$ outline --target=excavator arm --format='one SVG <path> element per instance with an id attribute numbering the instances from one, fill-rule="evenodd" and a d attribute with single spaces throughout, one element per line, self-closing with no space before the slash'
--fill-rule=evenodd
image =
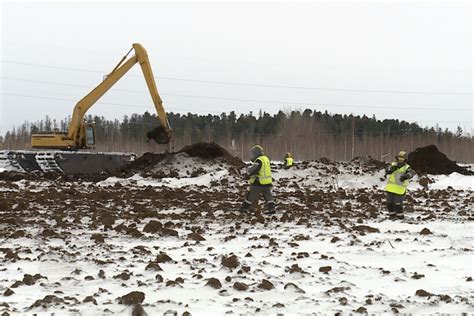
<path id="1" fill-rule="evenodd" d="M 86 139 L 87 135 L 86 130 L 87 126 L 84 123 L 84 117 L 88 110 L 118 81 L 138 62 L 140 65 L 147 84 L 148 89 L 157 112 L 160 125 L 152 131 L 147 133 L 147 137 L 153 139 L 160 144 L 168 144 L 171 139 L 172 131 L 161 99 L 158 92 L 148 57 L 147 52 L 141 44 L 135 43 L 129 51 L 99 85 L 77 103 L 74 109 L 71 121 L 68 128 L 67 137 L 63 134 L 40 134 L 32 136 L 32 147 L 37 148 L 61 148 L 76 149 L 87 148 L 87 143 Z M 128 59 L 127 58 L 132 50 L 136 51 L 134 55 Z"/>

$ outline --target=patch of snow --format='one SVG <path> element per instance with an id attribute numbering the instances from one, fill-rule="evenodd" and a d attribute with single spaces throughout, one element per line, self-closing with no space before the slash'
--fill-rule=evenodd
<path id="1" fill-rule="evenodd" d="M 222 179 L 230 173 L 226 170 L 218 171 L 204 174 L 196 177 L 180 178 L 164 178 L 160 179 L 148 178 L 143 177 L 137 174 L 131 177 L 127 178 L 110 177 L 103 181 L 97 183 L 98 186 L 108 186 L 116 184 L 114 183 L 119 183 L 123 185 L 128 185 L 132 184 L 141 187 L 147 186 L 156 187 L 160 187 L 179 188 L 191 186 L 203 186 L 210 187 L 211 183 Z"/>
<path id="2" fill-rule="evenodd" d="M 464 175 L 457 173 L 452 173 L 449 175 L 439 175 L 433 176 L 435 183 L 428 185 L 432 189 L 445 189 L 449 186 L 455 189 L 463 190 L 467 190 L 474 191 L 474 175 Z"/>

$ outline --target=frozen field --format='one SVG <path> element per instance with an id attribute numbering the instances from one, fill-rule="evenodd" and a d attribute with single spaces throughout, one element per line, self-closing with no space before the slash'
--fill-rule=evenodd
<path id="1" fill-rule="evenodd" d="M 368 161 L 355 161 L 350 163 L 306 162 L 291 170 L 276 169 L 274 192 L 278 207 L 277 214 L 269 217 L 260 215 L 261 204 L 251 215 L 236 213 L 247 188 L 237 169 L 221 161 L 208 161 L 179 154 L 165 164 L 156 166 L 159 176 L 150 173 L 123 178 L 111 177 L 101 181 L 2 177 L 0 183 L 0 315 L 133 315 L 187 315 L 221 315 L 225 314 L 292 315 L 368 313 L 384 314 L 403 313 L 419 314 L 474 313 L 473 259 L 474 177 L 456 174 L 416 178 L 412 181 L 407 199 L 405 221 L 389 221 L 384 213 L 384 173 Z"/>

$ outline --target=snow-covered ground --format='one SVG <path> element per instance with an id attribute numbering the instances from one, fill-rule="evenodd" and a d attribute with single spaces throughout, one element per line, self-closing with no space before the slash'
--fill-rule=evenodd
<path id="1" fill-rule="evenodd" d="M 384 173 L 378 170 L 360 172 L 360 167 L 349 163 L 326 164 L 314 162 L 288 170 L 274 169 L 275 186 L 273 190 L 278 204 L 278 214 L 269 217 L 260 215 L 261 204 L 251 215 L 236 213 L 246 191 L 246 182 L 221 163 L 211 163 L 182 156 L 160 168 L 165 173 L 155 178 L 137 174 L 129 178 L 110 178 L 100 182 L 0 181 L 0 313 L 52 315 L 131 315 L 135 305 L 119 304 L 118 298 L 135 291 L 145 294 L 141 306 L 148 315 L 178 314 L 209 315 L 237 314 L 294 315 L 348 313 L 390 314 L 396 312 L 411 314 L 474 313 L 473 259 L 474 177 L 456 174 L 429 177 L 430 183 L 426 189 L 414 178 L 406 202 L 406 220 L 390 222 L 384 213 Z"/>

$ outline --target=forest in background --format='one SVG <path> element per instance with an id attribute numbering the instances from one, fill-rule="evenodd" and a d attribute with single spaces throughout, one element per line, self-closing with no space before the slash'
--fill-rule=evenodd
<path id="1" fill-rule="evenodd" d="M 415 123 L 392 119 L 378 120 L 374 117 L 332 114 L 307 109 L 303 111 L 279 112 L 273 115 L 261 111 L 257 114 L 251 113 L 238 115 L 234 112 L 211 115 L 169 113 L 168 118 L 173 130 L 173 140 L 170 146 L 158 145 L 152 142 L 147 142 L 146 133 L 158 125 L 158 117 L 147 112 L 124 117 L 122 120 L 110 120 L 97 116 L 86 116 L 86 122 L 94 124 L 96 131 L 96 150 L 111 152 L 134 152 L 140 155 L 145 152 L 160 152 L 166 150 L 177 150 L 186 145 L 202 141 L 208 142 L 213 141 L 225 148 L 230 152 L 244 160 L 249 160 L 251 145 L 261 144 L 272 160 L 281 160 L 286 152 L 291 152 L 297 160 L 311 160 L 325 157 L 333 160 L 344 161 L 359 156 L 371 156 L 380 160 L 391 160 L 400 149 L 409 152 L 418 147 L 434 144 L 451 159 L 459 162 L 474 163 L 474 136 L 464 133 L 460 127 L 454 132 L 436 127 L 424 128 Z M 4 149 L 31 149 L 30 142 L 31 134 L 41 131 L 66 130 L 69 123 L 69 117 L 59 121 L 48 118 L 35 122 L 26 122 L 0 137 Z"/>

